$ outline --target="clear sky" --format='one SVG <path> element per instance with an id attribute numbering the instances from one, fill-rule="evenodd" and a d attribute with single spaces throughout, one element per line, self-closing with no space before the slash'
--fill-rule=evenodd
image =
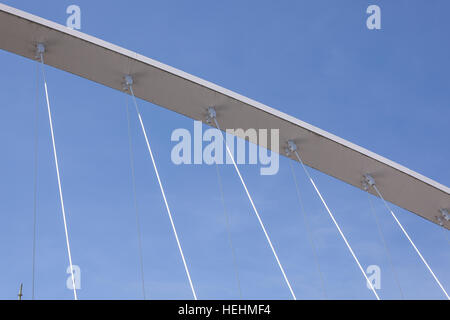
<path id="1" fill-rule="evenodd" d="M 448 16 L 450 2 L 440 1 L 263 1 L 4 1 L 5 4 L 62 24 L 67 20 L 66 7 L 71 4 L 80 5 L 82 14 L 81 31 L 137 52 L 237 92 L 287 113 L 377 153 L 444 184 L 449 186 L 450 53 Z M 141 299 L 141 294 L 136 226 L 131 185 L 125 105 L 127 97 L 122 93 L 53 68 L 46 67 L 74 263 L 82 270 L 80 299 Z M 176 166 L 170 160 L 172 130 L 179 128 L 193 129 L 193 120 L 140 100 L 140 106 L 199 299 L 239 299 L 215 168 L 207 165 Z M 31 296 L 34 152 L 34 130 L 36 103 L 36 63 L 1 50 L 0 170 L 0 299 L 15 299 L 20 283 L 24 282 L 24 299 Z M 287 158 L 281 158 L 279 174 L 261 177 L 257 165 L 240 165 L 241 170 L 298 299 L 322 299 L 320 281 L 308 241 Z M 146 292 L 149 299 L 191 299 L 191 293 L 136 115 L 132 112 L 132 131 L 137 180 L 137 197 L 142 226 Z M 42 80 L 39 78 L 37 243 L 36 252 L 36 299 L 72 299 L 72 292 L 65 287 L 68 262 Z M 243 296 L 247 299 L 290 299 L 290 294 L 233 168 L 224 164 L 221 169 Z M 366 196 L 362 191 L 311 169 L 312 174 L 364 267 L 378 264 L 381 268 L 381 298 L 396 299 L 400 296 Z M 298 165 L 294 163 L 329 297 L 333 299 L 374 299 L 360 272 L 328 215 Z M 413 299 L 443 299 L 443 294 L 380 201 L 372 197 L 405 297 Z M 392 206 L 448 292 L 450 288 L 450 269 L 449 232 L 409 212 Z M 369 31 L 366 27 L 366 7 L 371 4 L 380 5 L 382 14 L 382 30 Z"/>

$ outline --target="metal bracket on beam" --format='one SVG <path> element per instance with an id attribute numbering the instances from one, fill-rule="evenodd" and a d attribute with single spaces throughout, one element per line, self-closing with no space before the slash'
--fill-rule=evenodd
<path id="1" fill-rule="evenodd" d="M 216 117 L 216 111 L 214 107 L 208 107 L 207 109 L 208 115 L 206 117 L 206 122 L 209 124 L 211 124 Z"/>
<path id="2" fill-rule="evenodd" d="M 440 216 L 436 216 L 436 220 L 437 220 L 440 226 L 444 226 L 444 220 L 448 222 L 449 220 L 450 222 L 450 212 L 449 214 L 448 209 L 443 209 L 445 208 L 441 209 L 438 211 L 442 214 Z"/>
<path id="3" fill-rule="evenodd" d="M 287 146 L 285 149 L 285 153 L 289 158 L 291 156 L 291 152 L 289 148 Z"/>
<path id="4" fill-rule="evenodd" d="M 450 214 L 447 209 L 440 209 L 441 214 L 443 218 L 447 221 L 450 221 Z"/>
<path id="5" fill-rule="evenodd" d="M 36 48 L 36 52 L 35 57 L 36 59 L 40 59 L 41 57 L 45 52 L 45 45 L 42 43 L 37 43 Z"/>
<path id="6" fill-rule="evenodd" d="M 295 152 L 297 150 L 297 146 L 296 145 L 292 140 L 288 140 L 287 144 L 288 144 L 289 151 L 291 152 Z"/>
<path id="7" fill-rule="evenodd" d="M 131 75 L 127 75 L 124 77 L 124 81 L 123 86 L 124 91 L 129 91 L 130 88 L 133 84 L 133 79 Z"/>
<path id="8" fill-rule="evenodd" d="M 364 180 L 360 183 L 362 183 L 362 186 L 364 191 L 368 192 L 369 188 L 369 187 L 368 183 Z"/>
<path id="9" fill-rule="evenodd" d="M 287 147 L 285 148 L 285 152 L 288 157 L 292 156 L 290 155 L 294 153 L 295 153 L 296 149 L 297 151 L 297 147 L 296 145 L 292 140 L 288 140 L 287 143 Z"/>
<path id="10" fill-rule="evenodd" d="M 375 181 L 373 177 L 369 174 L 364 174 L 363 176 L 364 178 L 363 183 L 363 187 L 365 183 L 367 186 L 367 190 L 370 186 L 371 187 L 375 186 Z"/>

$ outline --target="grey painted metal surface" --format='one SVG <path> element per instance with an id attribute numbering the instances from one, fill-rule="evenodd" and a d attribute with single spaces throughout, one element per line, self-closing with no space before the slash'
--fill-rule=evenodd
<path id="1" fill-rule="evenodd" d="M 369 173 L 374 177 L 379 189 L 387 200 L 418 215 L 435 223 L 442 208 L 450 208 L 450 188 L 372 152 L 277 110 L 204 80 L 131 51 L 58 24 L 5 5 L 0 4 L 0 48 L 31 59 L 35 58 L 36 43 L 42 42 L 46 44 L 45 62 L 49 65 L 118 90 L 123 90 L 123 77 L 128 74 L 133 75 L 135 95 L 142 99 L 197 120 L 205 121 L 208 106 L 215 106 L 221 125 L 225 128 L 278 128 L 280 132 L 280 144 L 282 151 L 288 140 L 292 139 L 296 142 L 305 164 L 361 189 L 362 174 Z M 442 218 L 445 228 L 450 229 L 450 222 Z M 270 149 L 271 145 L 261 145 Z"/>

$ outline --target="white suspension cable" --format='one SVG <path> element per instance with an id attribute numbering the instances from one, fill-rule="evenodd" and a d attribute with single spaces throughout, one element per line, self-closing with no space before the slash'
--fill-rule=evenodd
<path id="1" fill-rule="evenodd" d="M 406 231 L 394 213 L 391 209 L 378 189 L 373 178 L 370 175 L 366 174 L 365 177 L 367 183 L 371 186 L 372 186 L 380 198 L 383 202 L 388 211 L 389 211 L 400 228 L 414 249 L 433 277 L 436 282 L 439 286 L 445 295 L 448 300 L 450 300 L 450 298 L 448 294 L 443 286 L 427 262 Z"/>
<path id="2" fill-rule="evenodd" d="M 213 120 L 217 128 L 221 134 L 222 139 L 226 147 L 227 152 L 232 161 L 236 171 L 245 190 L 248 198 L 252 206 L 256 216 L 264 233 L 267 240 L 275 258 L 281 271 L 285 281 L 294 300 L 296 300 L 296 297 L 280 261 L 271 241 L 271 240 L 262 221 L 254 203 L 246 185 L 239 170 L 232 154 L 229 148 L 225 138 L 222 133 L 221 129 L 217 121 L 215 111 L 212 107 L 209 107 L 209 113 L 210 119 Z"/>
<path id="3" fill-rule="evenodd" d="M 392 272 L 396 283 L 399 289 L 402 299 L 404 299 L 405 298 L 399 281 L 398 276 L 391 257 L 391 254 L 384 236 L 378 217 L 372 202 L 370 198 L 371 195 L 367 192 L 367 196 L 371 212 L 374 217 L 377 226 L 378 232 L 380 239 L 382 242 L 385 249 L 386 255 L 387 258 Z"/>
<path id="4" fill-rule="evenodd" d="M 146 300 L 145 281 L 144 273 L 143 250 L 141 230 L 139 214 L 137 202 L 135 176 L 134 161 L 132 139 L 131 133 L 130 118 L 128 100 L 128 96 L 126 96 L 126 108 L 127 122 L 129 149 L 130 170 L 132 183 L 133 200 L 135 211 L 136 224 L 138 241 L 138 247 L 139 259 L 141 278 L 141 285 L 142 289 L 143 299 Z"/>
<path id="5" fill-rule="evenodd" d="M 225 223 L 227 235 L 232 255 L 233 261 L 238 290 L 240 299 L 242 300 L 243 299 L 240 280 L 239 274 L 239 270 L 238 268 L 236 255 L 231 235 L 230 225 L 228 213 L 226 208 L 224 195 L 221 176 L 220 173 L 219 166 L 216 161 L 215 164 L 216 170 L 221 200 L 223 206 L 223 210 L 225 218 Z"/>
<path id="6" fill-rule="evenodd" d="M 54 158 L 56 169 L 60 200 L 65 232 L 66 243 L 69 261 L 73 288 L 74 298 L 76 300 L 78 299 L 76 289 L 74 275 L 71 253 L 70 246 L 66 217 L 63 196 L 60 175 L 57 155 L 55 141 L 51 112 L 46 78 L 45 75 L 43 53 L 45 52 L 45 48 L 42 44 L 38 44 L 38 49 L 37 51 L 39 55 L 41 63 L 42 73 L 44 84 L 49 121 L 50 126 L 53 149 Z"/>
<path id="7" fill-rule="evenodd" d="M 366 274 L 354 252 L 348 241 L 342 231 L 340 227 L 329 208 L 317 187 L 314 181 L 305 166 L 299 154 L 296 149 L 296 145 L 292 141 L 288 141 L 289 148 L 296 156 L 298 160 L 302 166 L 307 176 L 326 209 L 335 225 L 337 229 L 349 250 L 354 259 L 363 275 L 369 285 L 377 300 L 381 300 L 371 282 L 368 278 Z"/>
<path id="8" fill-rule="evenodd" d="M 33 230 L 32 253 L 32 289 L 31 287 L 32 295 L 32 300 L 36 299 L 35 298 L 35 280 L 36 248 L 36 236 L 37 214 L 37 185 L 38 173 L 37 175 L 38 167 L 38 135 L 39 105 L 38 101 L 39 93 L 39 64 L 36 64 L 36 89 L 35 114 L 34 151 L 34 169 L 33 204 Z"/>
<path id="9" fill-rule="evenodd" d="M 159 185 L 163 198 L 172 227 L 176 240 L 178 247 L 184 266 L 193 295 L 195 300 L 197 300 L 197 296 L 192 282 L 188 267 L 186 261 L 178 236 L 172 216 L 166 197 L 162 183 L 159 174 L 153 154 L 150 145 L 143 122 L 137 103 L 133 90 L 132 84 L 132 80 L 128 75 L 126 78 L 126 83 L 131 93 L 136 110 L 144 136 L 146 143 L 152 162 L 154 169 Z"/>
<path id="10" fill-rule="evenodd" d="M 314 239 L 311 230 L 307 215 L 304 206 L 297 179 L 295 174 L 294 167 L 289 159 L 289 163 L 294 182 L 297 194 L 297 196 L 300 206 L 300 210 L 301 210 L 307 237 L 309 241 L 315 262 L 316 267 L 319 275 L 322 289 L 324 298 L 327 299 L 328 297 L 325 285 L 324 277 L 320 267 L 320 263 L 318 258 L 317 251 Z"/>

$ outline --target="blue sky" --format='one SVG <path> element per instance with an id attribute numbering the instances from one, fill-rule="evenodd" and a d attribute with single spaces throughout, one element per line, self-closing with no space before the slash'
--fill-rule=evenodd
<path id="1" fill-rule="evenodd" d="M 3 3 L 62 24 L 66 21 L 66 6 L 78 4 L 82 12 L 82 31 L 183 70 L 271 106 L 371 150 L 446 185 L 450 184 L 449 156 L 450 45 L 447 40 L 449 1 L 282 1 L 147 1 L 4 1 Z M 74 263 L 82 268 L 80 299 L 141 299 L 136 228 L 131 184 L 124 94 L 47 66 L 47 76 Z M 140 100 L 140 106 L 199 299 L 239 299 L 215 169 L 207 165 L 176 166 L 170 160 L 172 130 L 179 128 L 193 129 L 193 120 Z M 24 282 L 24 299 L 31 296 L 34 131 L 36 84 L 36 62 L 2 51 L 0 55 L 2 104 L 0 110 L 0 299 L 15 299 L 20 282 Z M 308 242 L 287 159 L 281 158 L 279 174 L 261 177 L 258 166 L 240 165 L 241 170 L 298 298 L 303 299 L 322 299 L 320 283 Z M 137 197 L 142 226 L 147 297 L 151 299 L 188 299 L 192 297 L 136 115 L 132 112 L 132 130 L 137 181 Z M 68 261 L 42 83 L 39 79 L 39 128 L 36 293 L 37 299 L 72 299 L 72 292 L 65 287 Z M 233 167 L 223 165 L 221 169 L 244 299 L 289 299 L 290 295 Z M 382 269 L 381 299 L 400 299 L 365 193 L 316 171 L 310 170 L 364 267 L 375 264 Z M 358 268 L 299 166 L 295 166 L 330 299 L 373 299 Z M 443 294 L 380 201 L 373 199 L 405 296 L 411 299 L 443 299 Z M 396 213 L 446 288 L 450 290 L 448 231 L 393 205 Z M 382 30 L 370 31 L 365 27 L 366 9 L 369 4 L 378 4 L 382 11 Z"/>

